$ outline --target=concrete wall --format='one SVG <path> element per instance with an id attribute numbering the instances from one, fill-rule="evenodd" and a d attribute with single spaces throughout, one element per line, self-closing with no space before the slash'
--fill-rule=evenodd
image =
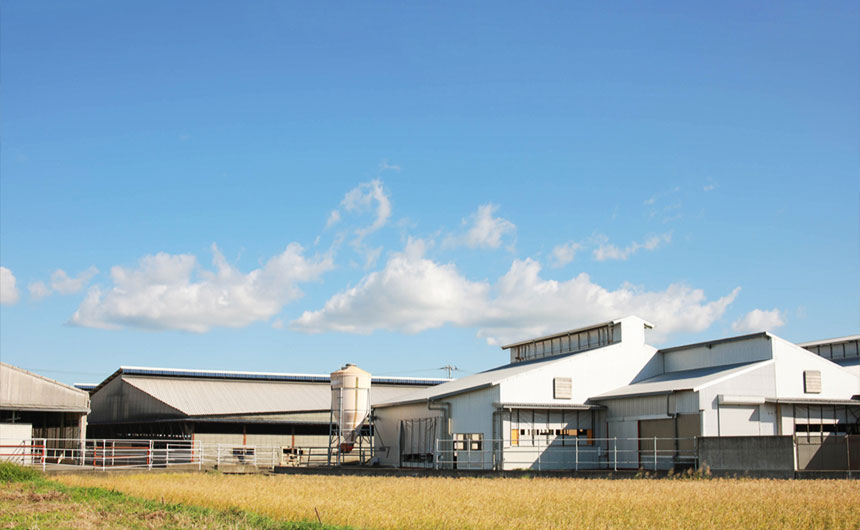
<path id="1" fill-rule="evenodd" d="M 749 472 L 773 474 L 775 476 L 793 477 L 795 467 L 794 444 L 791 436 L 741 436 L 739 437 L 704 437 L 698 439 L 698 454 L 700 467 L 708 466 L 712 472 L 744 474 Z"/>
<path id="2" fill-rule="evenodd" d="M 860 470 L 860 435 L 837 436 L 829 435 L 819 439 L 802 437 L 797 438 L 797 462 L 798 470 L 811 471 Z"/>

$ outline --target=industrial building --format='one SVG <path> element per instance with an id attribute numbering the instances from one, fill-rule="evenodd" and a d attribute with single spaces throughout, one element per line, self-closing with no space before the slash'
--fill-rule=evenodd
<path id="1" fill-rule="evenodd" d="M 15 445 L 34 438 L 49 439 L 46 446 L 50 449 L 64 449 L 67 444 L 85 439 L 87 432 L 87 415 L 90 410 L 90 401 L 88 393 L 53 380 L 5 363 L 0 362 L 0 437 L 3 441 L 0 445 Z"/>
<path id="2" fill-rule="evenodd" d="M 811 468 L 820 460 L 831 434 L 860 434 L 860 379 L 851 369 L 832 362 L 833 350 L 844 358 L 857 351 L 856 337 L 837 340 L 838 348 L 825 341 L 799 346 L 766 332 L 659 350 L 645 343 L 645 331 L 653 325 L 635 316 L 507 345 L 510 363 L 481 373 L 373 404 L 377 457 L 386 465 L 498 469 L 537 468 L 543 469 L 638 468 L 646 462 L 662 469 L 697 460 L 694 441 L 703 437 L 766 436 L 795 435 L 809 447 L 797 451 L 797 469 Z M 826 342 L 830 358 L 822 354 Z"/>
<path id="3" fill-rule="evenodd" d="M 831 339 L 800 343 L 798 345 L 841 366 L 860 378 L 860 335 L 854 335 L 845 337 Z"/>
<path id="4" fill-rule="evenodd" d="M 167 369 L 123 366 L 91 390 L 92 411 L 89 418 L 89 438 L 186 440 L 214 444 L 311 447 L 326 447 L 329 441 L 332 407 L 331 379 L 328 375 Z M 372 377 L 371 402 L 394 399 L 406 393 L 447 382 L 448 379 L 388 377 Z"/>

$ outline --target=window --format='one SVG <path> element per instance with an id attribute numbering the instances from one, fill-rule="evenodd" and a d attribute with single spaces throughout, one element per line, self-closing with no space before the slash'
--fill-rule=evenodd
<path id="1" fill-rule="evenodd" d="M 456 451 L 481 451 L 483 443 L 483 434 L 479 433 L 458 433 L 453 435 L 453 449 Z"/>

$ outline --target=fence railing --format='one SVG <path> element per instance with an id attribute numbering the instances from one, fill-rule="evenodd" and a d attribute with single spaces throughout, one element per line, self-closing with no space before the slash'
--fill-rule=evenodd
<path id="1" fill-rule="evenodd" d="M 698 467 L 696 438 L 625 438 L 613 437 L 549 441 L 537 440 L 512 444 L 510 440 L 493 439 L 465 440 L 436 439 L 432 468 L 438 469 L 456 469 L 467 470 L 490 469 L 501 470 L 516 469 L 554 470 L 604 469 L 608 470 L 631 469 L 661 470 L 680 467 Z"/>
<path id="2" fill-rule="evenodd" d="M 220 443 L 205 443 L 200 441 L 121 439 L 75 439 L 41 438 L 17 439 L 0 439 L 0 461 L 8 461 L 27 466 L 39 467 L 43 470 L 78 467 L 100 470 L 139 469 L 160 469 L 178 467 L 197 469 L 216 467 L 240 466 L 248 468 L 271 469 L 278 465 L 299 466 L 323 466 L 329 463 L 329 448 L 325 446 L 290 447 L 267 445 L 251 445 Z M 368 451 L 357 451 L 344 455 L 343 462 L 370 460 Z"/>

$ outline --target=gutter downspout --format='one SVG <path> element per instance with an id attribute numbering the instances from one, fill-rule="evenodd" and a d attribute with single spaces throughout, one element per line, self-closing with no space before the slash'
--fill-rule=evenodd
<path id="1" fill-rule="evenodd" d="M 443 420 L 443 429 L 441 435 L 441 439 L 443 442 L 451 440 L 451 411 L 452 407 L 450 402 L 440 401 L 435 404 L 432 400 L 428 400 L 427 406 L 428 410 L 435 411 L 441 411 Z M 442 455 L 437 455 L 437 461 L 444 464 L 444 458 L 441 458 Z M 453 444 L 451 447 L 451 459 L 453 462 Z"/>

